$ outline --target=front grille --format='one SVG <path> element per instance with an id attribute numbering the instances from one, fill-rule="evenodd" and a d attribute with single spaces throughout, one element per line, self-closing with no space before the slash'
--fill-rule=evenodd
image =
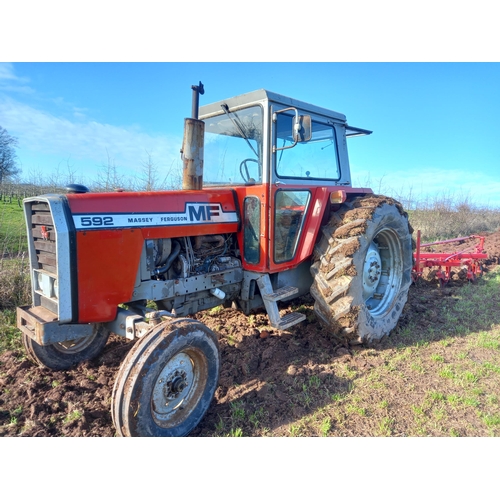
<path id="1" fill-rule="evenodd" d="M 42 202 L 38 202 L 31 205 L 32 215 L 31 214 L 32 233 L 38 268 L 46 271 L 55 275 L 57 274 L 56 239 L 56 233 L 52 217 L 48 203 Z"/>

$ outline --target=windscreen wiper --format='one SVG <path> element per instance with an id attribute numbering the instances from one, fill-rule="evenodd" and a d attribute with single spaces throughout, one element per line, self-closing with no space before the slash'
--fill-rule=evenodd
<path id="1" fill-rule="evenodd" d="M 255 150 L 245 133 L 242 125 L 237 115 L 235 113 L 235 118 L 233 118 L 232 114 L 231 114 L 227 105 L 228 104 L 221 104 L 221 106 L 223 110 L 237 129 L 240 134 L 242 138 L 244 138 L 251 149 L 257 158 L 259 157 L 258 153 Z"/>

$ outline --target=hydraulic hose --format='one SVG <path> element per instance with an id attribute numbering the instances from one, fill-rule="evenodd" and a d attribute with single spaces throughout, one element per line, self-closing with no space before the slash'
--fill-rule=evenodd
<path id="1" fill-rule="evenodd" d="M 171 253 L 167 259 L 164 265 L 155 269 L 153 275 L 157 276 L 161 275 L 167 272 L 171 266 L 173 262 L 178 256 L 181 250 L 181 246 L 179 242 L 178 241 L 174 241 L 173 246 L 174 244 L 173 249 Z"/>

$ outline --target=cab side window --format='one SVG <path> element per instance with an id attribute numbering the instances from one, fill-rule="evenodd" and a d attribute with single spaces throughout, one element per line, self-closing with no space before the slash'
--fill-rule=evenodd
<path id="1" fill-rule="evenodd" d="M 278 263 L 288 261 L 293 259 L 296 253 L 300 234 L 301 234 L 305 217 L 311 196 L 309 191 L 305 190 L 280 190 L 276 191 L 275 204 L 274 245 L 274 261 Z"/>

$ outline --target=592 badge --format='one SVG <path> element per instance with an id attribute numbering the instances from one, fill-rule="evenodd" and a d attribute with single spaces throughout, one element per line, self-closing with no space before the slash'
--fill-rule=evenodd
<path id="1" fill-rule="evenodd" d="M 109 216 L 102 217 L 100 216 L 84 216 L 80 218 L 80 227 L 95 227 L 110 226 L 114 226 L 113 217 Z"/>

